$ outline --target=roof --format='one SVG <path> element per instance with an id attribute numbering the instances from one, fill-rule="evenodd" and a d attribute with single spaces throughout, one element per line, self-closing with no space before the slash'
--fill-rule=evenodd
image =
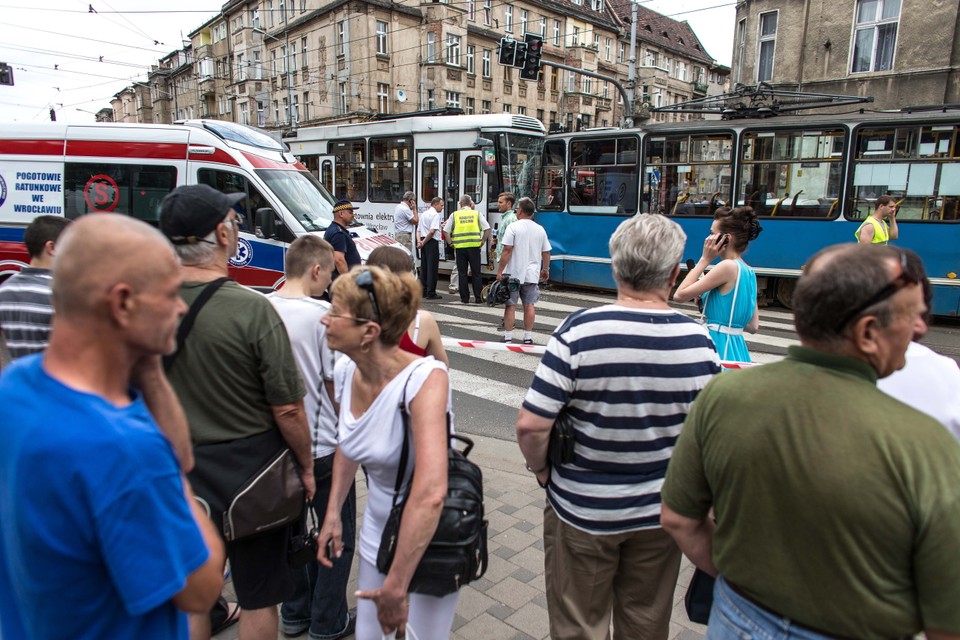
<path id="1" fill-rule="evenodd" d="M 674 51 L 693 59 L 700 60 L 709 64 L 716 64 L 715 59 L 706 52 L 702 44 L 690 26 L 688 22 L 676 20 L 637 4 L 637 42 L 646 42 L 658 47 Z M 633 0 L 608 0 L 608 6 L 626 26 L 630 23 Z"/>

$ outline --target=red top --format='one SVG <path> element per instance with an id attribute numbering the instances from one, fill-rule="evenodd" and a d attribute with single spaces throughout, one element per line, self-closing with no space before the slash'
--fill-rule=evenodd
<path id="1" fill-rule="evenodd" d="M 408 333 L 404 332 L 399 343 L 399 348 L 405 351 L 413 354 L 417 356 L 422 357 L 426 355 L 426 350 L 420 347 L 410 338 Z"/>

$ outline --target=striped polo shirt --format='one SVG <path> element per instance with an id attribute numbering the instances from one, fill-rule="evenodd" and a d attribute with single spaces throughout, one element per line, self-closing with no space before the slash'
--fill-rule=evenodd
<path id="1" fill-rule="evenodd" d="M 12 359 L 43 351 L 46 347 L 48 342 L 53 311 L 51 296 L 52 275 L 48 269 L 25 268 L 0 285 L 0 326 Z"/>
<path id="2" fill-rule="evenodd" d="M 553 334 L 522 406 L 528 410 L 552 421 L 563 408 L 576 430 L 575 462 L 553 468 L 546 495 L 560 519 L 577 529 L 600 534 L 660 527 L 660 491 L 670 456 L 692 402 L 710 379 L 720 371 L 718 355 L 707 331 L 693 319 L 673 310 L 653 311 L 610 305 L 576 312 L 567 318 Z"/>

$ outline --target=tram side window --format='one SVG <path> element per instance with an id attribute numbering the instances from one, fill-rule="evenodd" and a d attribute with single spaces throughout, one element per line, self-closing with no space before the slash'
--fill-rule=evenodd
<path id="1" fill-rule="evenodd" d="M 561 140 L 551 140 L 544 143 L 543 162 L 543 176 L 540 182 L 542 186 L 537 192 L 537 209 L 546 211 L 551 210 L 563 210 L 565 201 L 563 180 L 565 164 L 565 142 Z"/>
<path id="2" fill-rule="evenodd" d="M 413 163 L 412 158 L 413 142 L 411 137 L 391 137 L 387 138 L 371 138 L 370 143 L 370 200 L 377 202 L 398 202 L 404 193 L 413 190 Z"/>
<path id="3" fill-rule="evenodd" d="M 177 183 L 177 169 L 173 166 L 106 163 L 65 163 L 64 212 L 67 218 L 74 219 L 87 213 L 104 212 L 123 213 L 155 225 L 158 221 L 160 203 L 164 196 L 175 188 Z"/>
<path id="4" fill-rule="evenodd" d="M 833 218 L 840 215 L 839 203 L 842 186 L 843 160 L 846 136 L 842 130 L 759 131 L 745 132 L 741 153 L 741 172 L 737 203 L 752 207 L 759 216 L 782 217 Z"/>
<path id="5" fill-rule="evenodd" d="M 325 160 L 321 163 L 319 176 L 321 184 L 332 194 L 334 192 L 334 179 L 333 164 L 331 160 Z"/>
<path id="6" fill-rule="evenodd" d="M 569 203 L 570 212 L 608 214 L 636 214 L 638 199 L 638 154 L 639 140 L 634 135 L 614 138 L 603 138 L 575 141 L 570 144 Z"/>
<path id="7" fill-rule="evenodd" d="M 329 146 L 336 160 L 336 166 L 334 178 L 334 194 L 337 199 L 347 199 L 354 203 L 367 200 L 367 177 L 366 144 L 364 139 L 331 142 Z"/>
<path id="8" fill-rule="evenodd" d="M 712 216 L 715 210 L 731 200 L 731 190 L 733 135 L 725 133 L 690 136 L 686 134 L 669 135 L 646 138 L 643 189 L 642 211 L 675 215 L 697 215 Z"/>
<path id="9" fill-rule="evenodd" d="M 420 197 L 421 201 L 429 203 L 438 196 L 439 188 L 439 163 L 436 157 L 427 157 L 422 160 L 420 175 Z"/>
<path id="10" fill-rule="evenodd" d="M 482 210 L 479 206 L 483 200 L 482 179 L 483 175 L 481 167 L 481 160 L 480 156 L 475 155 L 465 158 L 464 193 L 471 196 L 478 210 Z"/>
<path id="11" fill-rule="evenodd" d="M 958 141 L 960 126 L 938 126 L 871 127 L 857 130 L 853 178 L 849 191 L 850 206 L 846 217 L 856 220 L 862 220 L 874 210 L 877 197 L 891 194 L 899 203 L 897 221 L 919 222 L 960 221 L 960 151 Z"/>

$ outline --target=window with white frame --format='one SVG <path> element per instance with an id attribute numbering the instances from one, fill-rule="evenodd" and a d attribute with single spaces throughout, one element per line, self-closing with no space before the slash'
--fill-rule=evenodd
<path id="1" fill-rule="evenodd" d="M 466 70 L 468 74 L 475 74 L 475 45 L 467 45 L 466 50 Z"/>
<path id="2" fill-rule="evenodd" d="M 567 91 L 572 92 L 576 91 L 577 81 L 577 75 L 573 72 L 568 72 L 568 84 Z"/>
<path id="3" fill-rule="evenodd" d="M 461 95 L 459 92 L 455 92 L 448 91 L 446 94 L 446 106 L 449 108 L 461 108 Z"/>
<path id="4" fill-rule="evenodd" d="M 488 100 L 481 100 L 481 114 L 487 114 L 491 113 L 491 102 Z"/>
<path id="5" fill-rule="evenodd" d="M 482 49 L 482 76 L 485 78 L 491 78 L 492 76 L 491 60 L 492 56 L 492 50 L 488 49 Z"/>
<path id="6" fill-rule="evenodd" d="M 447 34 L 446 49 L 446 63 L 450 65 L 461 66 L 461 36 L 451 34 Z"/>
<path id="7" fill-rule="evenodd" d="M 285 0 L 279 0 L 279 17 L 281 22 L 286 22 L 286 13 Z"/>
<path id="8" fill-rule="evenodd" d="M 617 63 L 625 63 L 626 59 L 626 46 L 627 46 L 625 42 L 619 42 L 617 57 Z"/>
<path id="9" fill-rule="evenodd" d="M 291 50 L 291 69 L 294 70 L 297 68 L 297 46 L 294 41 L 290 46 Z"/>
<path id="10" fill-rule="evenodd" d="M 389 114 L 389 85 L 385 83 L 377 83 L 377 98 L 378 112 L 384 114 Z"/>
<path id="11" fill-rule="evenodd" d="M 592 7 L 594 11 L 598 12 L 602 12 L 604 8 L 604 0 L 592 0 Z"/>
<path id="12" fill-rule="evenodd" d="M 273 101 L 274 119 L 274 123 L 278 125 L 281 121 L 280 119 L 279 102 L 276 100 Z"/>
<path id="13" fill-rule="evenodd" d="M 587 94 L 592 94 L 592 86 L 593 78 L 588 76 L 583 76 L 582 83 L 582 91 Z"/>
<path id="14" fill-rule="evenodd" d="M 552 36 L 554 46 L 561 46 L 561 21 L 554 19 L 553 23 L 553 27 Z"/>
<path id="15" fill-rule="evenodd" d="M 526 115 L 527 111 L 525 106 L 518 106 L 517 111 L 518 115 Z"/>
<path id="16" fill-rule="evenodd" d="M 236 60 L 236 65 L 235 69 L 236 73 L 237 81 L 244 81 L 246 78 L 246 67 L 244 61 L 244 57 L 242 53 L 237 55 Z"/>
<path id="17" fill-rule="evenodd" d="M 243 102 L 240 107 L 240 123 L 244 125 L 249 125 L 250 121 L 249 117 L 250 115 L 248 102 Z"/>
<path id="18" fill-rule="evenodd" d="M 503 106 L 503 112 L 506 113 L 511 113 L 512 109 L 512 105 L 510 104 L 505 103 Z"/>
<path id="19" fill-rule="evenodd" d="M 594 36 L 594 40 L 593 47 L 595 51 L 599 52 L 600 48 L 600 35 L 595 33 Z"/>
<path id="20" fill-rule="evenodd" d="M 471 97 L 467 97 L 465 100 L 465 113 L 468 115 L 474 115 L 475 111 L 475 99 Z"/>
<path id="21" fill-rule="evenodd" d="M 287 47 L 285 46 L 280 46 L 281 71 L 284 75 L 288 72 L 288 68 Z"/>
<path id="22" fill-rule="evenodd" d="M 427 38 L 426 63 L 432 63 L 436 62 L 436 34 L 433 32 L 427 32 Z"/>
<path id="23" fill-rule="evenodd" d="M 266 8 L 267 15 L 269 28 L 273 28 L 275 25 L 275 18 L 273 8 L 273 4 L 272 0 L 268 0 Z"/>
<path id="24" fill-rule="evenodd" d="M 901 0 L 858 0 L 855 21 L 854 43 L 851 69 L 852 73 L 886 71 L 892 70 L 896 44 Z"/>
<path id="25" fill-rule="evenodd" d="M 308 67 L 308 60 L 307 56 L 308 48 L 308 41 L 307 37 L 302 37 L 301 39 L 302 67 Z"/>
<path id="26" fill-rule="evenodd" d="M 376 54 L 385 55 L 388 53 L 387 44 L 388 23 L 384 21 L 376 21 Z"/>
<path id="27" fill-rule="evenodd" d="M 262 127 L 266 125 L 266 104 L 263 102 L 257 101 L 257 126 Z"/>
<path id="28" fill-rule="evenodd" d="M 736 56 L 736 74 L 735 81 L 740 84 L 742 80 L 742 72 L 745 61 L 746 20 L 747 19 L 741 19 L 738 23 L 737 27 L 736 44 L 737 49 Z"/>
<path id="29" fill-rule="evenodd" d="M 433 89 L 429 89 L 427 92 L 427 109 L 435 109 L 435 95 Z"/>
<path id="30" fill-rule="evenodd" d="M 687 73 L 686 64 L 683 62 L 678 60 L 676 67 L 676 77 L 678 80 L 685 81 L 687 80 Z"/>
<path id="31" fill-rule="evenodd" d="M 469 21 L 474 22 L 476 21 L 476 0 L 467 0 L 466 6 L 467 12 L 467 17 Z"/>
<path id="32" fill-rule="evenodd" d="M 300 121 L 299 110 L 299 96 L 295 94 L 293 95 L 292 112 L 291 110 L 292 123 L 296 123 Z"/>
<path id="33" fill-rule="evenodd" d="M 258 80 L 262 79 L 262 70 L 261 49 L 253 49 L 253 61 L 251 71 L 252 78 Z"/>
<path id="34" fill-rule="evenodd" d="M 773 76 L 774 60 L 778 15 L 776 11 L 759 14 L 759 47 L 757 61 L 757 81 L 770 81 Z"/>
<path id="35" fill-rule="evenodd" d="M 504 28 L 506 32 L 513 32 L 513 6 L 507 3 L 504 7 Z"/>
<path id="36" fill-rule="evenodd" d="M 274 49 L 270 51 L 271 61 L 271 76 L 278 76 L 277 55 L 277 51 L 278 50 Z"/>
<path id="37" fill-rule="evenodd" d="M 580 43 L 580 26 L 573 26 L 573 31 L 571 41 L 572 46 L 578 46 Z"/>
<path id="38" fill-rule="evenodd" d="M 604 58 L 607 62 L 611 62 L 612 48 L 612 38 L 606 37 L 604 43 Z"/>
<path id="39" fill-rule="evenodd" d="M 336 52 L 337 56 L 345 56 L 346 46 L 346 21 L 338 21 L 336 27 Z"/>
<path id="40" fill-rule="evenodd" d="M 539 33 L 542 38 L 546 39 L 547 23 L 547 19 L 545 16 L 541 16 L 540 20 L 540 24 Z"/>
<path id="41" fill-rule="evenodd" d="M 348 105 L 348 97 L 347 82 L 341 81 L 338 85 L 338 101 L 337 99 L 338 114 L 342 115 L 347 113 Z"/>
<path id="42" fill-rule="evenodd" d="M 301 111 L 298 119 L 302 119 L 304 121 L 308 121 L 310 118 L 310 112 L 309 108 L 310 104 L 309 97 L 309 92 L 304 92 L 303 97 Z"/>
<path id="43" fill-rule="evenodd" d="M 668 75 L 672 72 L 672 59 L 668 57 L 664 56 L 662 59 L 662 66 L 666 71 Z"/>
<path id="44" fill-rule="evenodd" d="M 261 25 L 260 20 L 260 8 L 255 8 L 251 10 L 251 24 L 254 29 L 260 29 Z"/>
<path id="45" fill-rule="evenodd" d="M 491 23 L 492 4 L 492 0 L 483 0 L 483 21 L 486 26 L 489 26 Z"/>
<path id="46" fill-rule="evenodd" d="M 283 97 L 282 100 L 283 122 L 290 122 L 290 117 L 289 102 L 287 97 Z"/>
<path id="47" fill-rule="evenodd" d="M 526 34 L 528 30 L 529 12 L 528 10 L 521 10 L 520 15 L 519 34 L 521 35 Z"/>

